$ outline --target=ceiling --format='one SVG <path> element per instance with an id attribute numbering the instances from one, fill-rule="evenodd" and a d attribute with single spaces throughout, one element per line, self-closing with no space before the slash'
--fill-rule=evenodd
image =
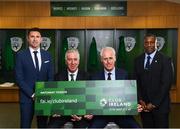
<path id="1" fill-rule="evenodd" d="M 106 1 L 138 1 L 136 2 L 145 1 L 164 1 L 176 3 L 180 4 L 180 0 L 0 0 L 0 2 L 4 1 L 8 2 L 13 1 L 29 1 L 30 3 L 30 1 L 34 2 L 38 1 L 36 2 L 41 1 L 60 1 L 58 2 L 63 1 L 67 1 L 65 2 L 70 1 L 75 1 L 73 2 L 80 1 L 103 1 L 101 2 Z"/>

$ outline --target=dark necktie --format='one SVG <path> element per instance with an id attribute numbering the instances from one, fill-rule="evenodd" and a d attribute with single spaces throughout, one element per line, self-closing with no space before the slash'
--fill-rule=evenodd
<path id="1" fill-rule="evenodd" d="M 36 67 L 35 67 L 38 72 L 39 70 L 39 64 L 37 55 L 38 51 L 33 51 L 35 60 Z"/>
<path id="2" fill-rule="evenodd" d="M 113 73 L 108 73 L 108 77 L 107 80 L 111 80 L 111 74 Z"/>
<path id="3" fill-rule="evenodd" d="M 71 80 L 72 81 L 74 81 L 74 74 L 70 74 Z"/>
<path id="4" fill-rule="evenodd" d="M 147 56 L 147 63 L 146 61 L 145 69 L 147 69 L 147 71 L 150 67 L 150 61 L 151 57 L 149 56 Z"/>

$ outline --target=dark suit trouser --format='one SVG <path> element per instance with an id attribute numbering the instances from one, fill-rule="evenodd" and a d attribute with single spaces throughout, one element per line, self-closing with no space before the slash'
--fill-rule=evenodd
<path id="1" fill-rule="evenodd" d="M 94 117 L 89 128 L 103 128 L 110 122 L 115 122 L 115 124 L 116 124 L 121 128 L 138 128 L 140 127 L 138 123 L 137 123 L 133 117 L 134 116 L 94 116 Z"/>
<path id="2" fill-rule="evenodd" d="M 70 122 L 72 117 L 68 116 L 62 116 L 60 117 L 50 117 L 49 123 L 48 124 L 48 128 L 62 128 L 63 127 L 65 123 Z M 76 128 L 87 128 L 89 123 L 88 120 L 82 119 L 83 120 L 73 122 L 73 127 Z"/>
<path id="3" fill-rule="evenodd" d="M 162 114 L 164 113 L 150 112 L 145 112 L 141 113 L 141 118 L 143 126 L 143 128 L 168 128 L 169 126 L 169 113 L 166 113 Z"/>
<path id="4" fill-rule="evenodd" d="M 34 114 L 34 104 L 32 103 L 20 103 L 20 113 L 21 111 L 20 120 L 21 120 L 20 125 L 21 128 L 31 128 L 31 126 Z M 47 126 L 48 117 L 44 116 L 37 116 L 37 127 L 40 128 L 46 128 Z"/>
<path id="5" fill-rule="evenodd" d="M 20 103 L 20 127 L 23 128 L 31 128 L 31 125 L 33 117 L 34 111 L 33 104 L 31 103 Z"/>
<path id="6" fill-rule="evenodd" d="M 40 128 L 47 128 L 48 121 L 48 117 L 46 116 L 37 116 L 37 127 Z"/>

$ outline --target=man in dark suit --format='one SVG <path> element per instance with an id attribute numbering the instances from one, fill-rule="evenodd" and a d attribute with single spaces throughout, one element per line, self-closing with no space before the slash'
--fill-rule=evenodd
<path id="1" fill-rule="evenodd" d="M 169 119 L 170 101 L 169 92 L 171 87 L 172 77 L 172 66 L 171 59 L 168 57 L 157 51 L 156 40 L 156 39 L 155 35 L 150 34 L 144 37 L 144 46 L 145 52 L 139 56 L 135 59 L 135 76 L 137 80 L 138 88 L 138 99 L 141 105 L 143 106 L 144 110 L 141 114 L 141 116 L 143 127 L 148 128 L 168 128 Z"/>
<path id="2" fill-rule="evenodd" d="M 79 53 L 77 49 L 70 49 L 69 51 L 68 49 L 65 55 L 65 59 L 67 67 L 68 68 L 64 71 L 56 75 L 56 81 L 70 81 L 83 80 L 87 80 L 88 78 L 88 74 L 78 69 L 80 58 L 80 57 Z M 62 128 L 66 122 L 73 122 L 73 126 L 76 128 L 86 128 L 88 125 L 88 120 L 86 119 L 82 116 L 73 115 L 71 116 L 62 116 L 55 114 L 55 115 L 51 117 L 48 126 L 50 128 Z"/>
<path id="3" fill-rule="evenodd" d="M 30 128 L 31 126 L 32 121 L 34 112 L 34 99 L 35 93 L 34 95 L 35 83 L 37 81 L 49 81 L 53 80 L 53 69 L 52 60 L 50 54 L 46 51 L 40 49 L 40 44 L 42 40 L 40 30 L 37 28 L 33 28 L 28 31 L 28 33 L 27 38 L 29 46 L 28 48 L 17 53 L 16 57 L 16 61 L 15 72 L 17 83 L 20 89 L 20 120 L 20 124 L 21 128 Z M 42 127 L 45 128 L 47 124 L 47 117 L 43 116 L 37 116 L 37 124 L 40 129 Z"/>
<path id="4" fill-rule="evenodd" d="M 91 77 L 92 80 L 124 80 L 128 79 L 128 75 L 126 71 L 122 69 L 117 69 L 115 68 L 116 56 L 115 50 L 111 47 L 106 47 L 102 49 L 100 54 L 101 58 L 101 61 L 104 67 L 104 70 L 96 74 Z M 133 117 L 134 116 L 120 116 L 116 115 L 118 116 L 91 116 L 91 118 L 90 117 L 89 115 L 89 119 L 91 119 L 92 119 L 92 121 L 90 127 L 91 128 L 104 128 L 108 123 L 109 122 L 115 122 L 119 127 L 124 128 L 138 128 L 139 126 L 138 124 Z M 141 109 L 140 108 L 139 106 L 139 112 Z"/>

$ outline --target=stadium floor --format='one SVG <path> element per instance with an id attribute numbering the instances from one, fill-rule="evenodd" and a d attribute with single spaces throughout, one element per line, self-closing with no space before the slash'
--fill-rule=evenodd
<path id="1" fill-rule="evenodd" d="M 19 128 L 19 117 L 20 119 L 19 112 L 19 104 L 17 103 L 0 103 L 0 128 Z M 170 128 L 180 128 L 180 104 L 173 104 L 171 105 L 170 122 Z M 36 121 L 37 120 L 33 119 L 32 128 L 36 128 Z M 108 129 L 113 128 L 113 129 L 117 126 L 109 124 L 111 125 L 106 127 Z M 71 124 L 67 124 L 66 127 L 69 129 L 72 127 Z M 140 120 L 139 116 L 136 116 L 137 121 L 138 121 L 141 125 Z"/>

